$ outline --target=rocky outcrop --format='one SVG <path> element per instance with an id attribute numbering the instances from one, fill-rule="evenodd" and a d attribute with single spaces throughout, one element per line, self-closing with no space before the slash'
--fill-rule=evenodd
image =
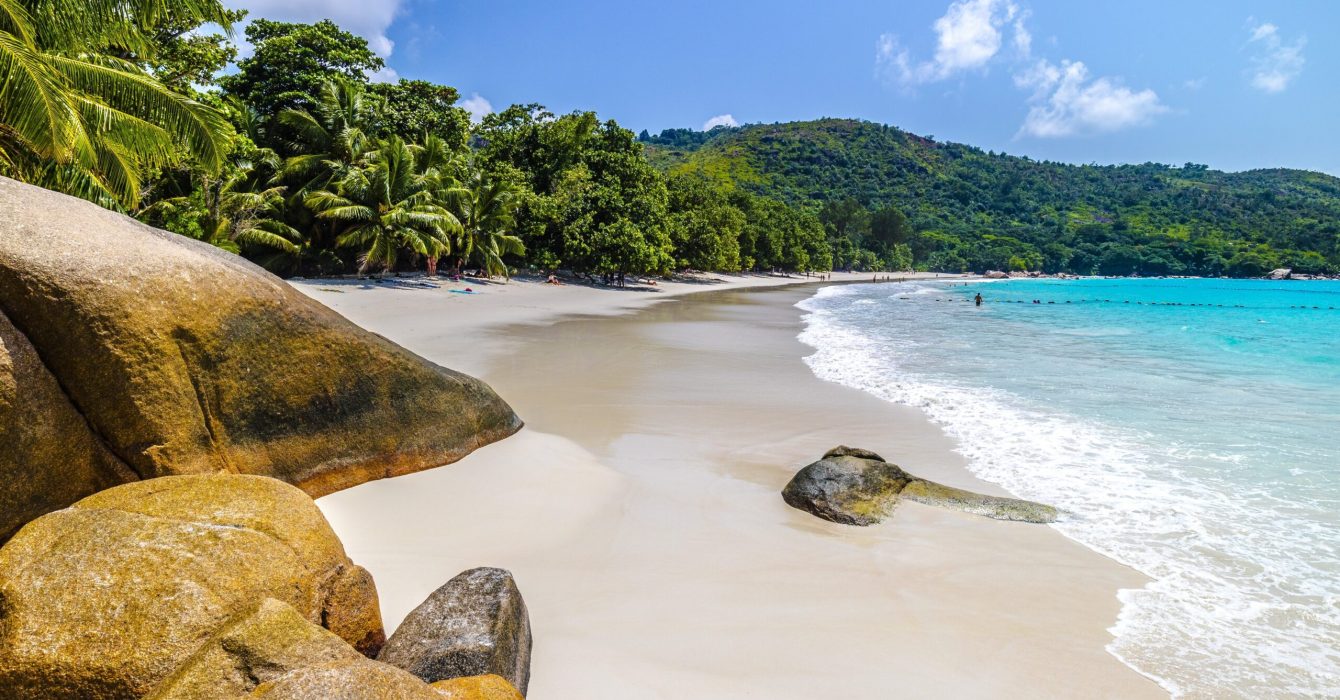
<path id="1" fill-rule="evenodd" d="M 785 487 L 782 494 L 786 504 L 832 522 L 862 526 L 878 523 L 892 513 L 901 498 L 999 519 L 1038 523 L 1054 522 L 1058 514 L 1054 507 L 1025 500 L 990 496 L 946 486 L 914 476 L 870 451 L 841 446 L 827 452 L 822 459 L 801 469 Z"/>
<path id="2" fill-rule="evenodd" d="M 406 618 L 385 644 L 377 659 L 403 669 L 430 683 L 453 678 L 489 674 L 501 675 L 523 694 L 527 690 L 532 641 L 527 609 L 510 573 L 497 568 L 478 568 L 461 573 L 438 589 Z"/>
<path id="3" fill-rule="evenodd" d="M 1273 280 L 1289 280 L 1292 276 L 1292 270 L 1288 268 L 1281 268 L 1271 271 L 1267 276 L 1267 278 Z"/>
<path id="4" fill-rule="evenodd" d="M 481 381 L 433 364 L 355 325 L 240 257 L 184 237 L 154 229 L 85 201 L 0 178 L 0 310 L 33 351 L 22 351 L 26 367 L 36 357 L 61 389 L 34 391 L 31 412 L 51 416 L 50 431 L 63 421 L 74 439 L 50 444 L 68 457 L 68 466 L 53 465 L 50 455 L 29 463 L 27 469 L 48 472 L 10 485 L 0 493 L 0 533 L 17 519 L 10 514 L 55 509 L 111 480 L 218 472 L 273 476 L 319 496 L 369 480 L 411 472 L 455 461 L 478 447 L 514 433 L 522 424 L 509 406 Z M 90 443 L 90 431 L 116 460 L 109 466 Z M 75 476 L 52 489 L 53 470 Z M 14 422 L 14 409 L 0 409 L 0 425 Z M 82 430 L 68 414 L 72 406 L 88 425 Z"/>
<path id="5" fill-rule="evenodd" d="M 29 523 L 0 552 L 0 697 L 95 700 L 143 696 L 204 648 L 222 629 L 243 619 L 268 598 L 290 606 L 303 620 L 322 626 L 364 654 L 376 654 L 384 638 L 372 577 L 351 562 L 314 502 L 300 490 L 270 478 L 236 475 L 198 475 L 161 478 L 114 487 Z"/>
<path id="6" fill-rule="evenodd" d="M 247 698 L 268 700 L 442 700 L 442 695 L 420 679 L 400 669 L 364 658 L 350 661 L 341 661 L 302 668 L 260 685 Z"/>
<path id="7" fill-rule="evenodd" d="M 139 478 L 136 474 L 105 449 L 46 368 L 27 339 L 0 312 L 0 544 L 6 540 L 26 522 L 105 488 Z"/>
<path id="8" fill-rule="evenodd" d="M 348 664 L 366 660 L 364 656 L 339 637 L 306 619 L 288 604 L 271 598 L 266 598 L 229 622 L 149 694 L 144 700 L 207 700 L 244 697 L 262 684 L 278 680 L 289 673 L 311 666 L 323 666 L 340 662 Z"/>
<path id="9" fill-rule="evenodd" d="M 496 675 L 485 675 L 457 678 L 435 682 L 430 686 L 448 700 L 524 700 L 524 696 L 505 679 Z"/>

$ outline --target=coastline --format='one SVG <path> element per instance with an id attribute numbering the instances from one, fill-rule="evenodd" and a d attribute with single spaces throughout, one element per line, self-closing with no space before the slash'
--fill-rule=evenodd
<path id="1" fill-rule="evenodd" d="M 364 326 L 446 366 L 476 374 L 492 384 L 529 423 L 523 432 L 446 468 L 363 485 L 319 500 L 351 555 L 376 575 L 388 628 L 455 572 L 488 564 L 512 569 L 528 601 L 537 636 L 532 697 L 677 697 L 688 687 L 701 697 L 797 697 L 844 692 L 866 696 L 896 687 L 911 695 L 994 696 L 1024 689 L 1045 696 L 1167 697 L 1163 690 L 1104 651 L 1119 608 L 1116 590 L 1142 585 L 1142 577 L 1047 528 L 989 520 L 908 503 L 883 525 L 860 530 L 827 523 L 785 506 L 777 493 L 796 470 L 840 442 L 874 449 L 918 474 L 964 488 L 1005 494 L 969 474 L 950 440 L 917 410 L 818 380 L 805 364 L 798 301 L 812 295 L 818 283 L 763 290 L 748 277 L 730 286 L 664 288 L 655 294 L 521 283 L 491 299 L 418 288 L 342 285 L 307 280 L 294 285 Z M 863 275 L 835 276 L 833 281 L 870 281 Z"/>

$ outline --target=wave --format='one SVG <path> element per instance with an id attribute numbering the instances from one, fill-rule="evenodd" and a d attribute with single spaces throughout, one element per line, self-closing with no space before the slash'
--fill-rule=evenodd
<path id="1" fill-rule="evenodd" d="M 862 390 L 888 401 L 918 407 L 956 441 L 972 472 L 1022 497 L 1057 505 L 1068 514 L 1054 526 L 1067 536 L 1152 578 L 1145 587 L 1119 591 L 1122 607 L 1108 651 L 1176 696 L 1340 697 L 1340 588 L 1340 557 L 1326 519 L 1296 503 L 1280 504 L 1263 494 L 1238 495 L 1231 484 L 1217 482 L 1185 468 L 1188 463 L 1234 465 L 1242 459 L 1237 453 L 1220 454 L 1169 443 L 1156 436 L 1088 420 L 1001 390 L 903 370 L 900 354 L 908 351 L 861 331 L 871 318 L 868 307 L 859 319 L 843 315 L 850 298 L 870 294 L 859 287 L 826 288 L 797 305 L 806 312 L 800 340 L 815 350 L 805 361 L 818 378 Z M 894 298 L 928 293 L 907 288 Z"/>

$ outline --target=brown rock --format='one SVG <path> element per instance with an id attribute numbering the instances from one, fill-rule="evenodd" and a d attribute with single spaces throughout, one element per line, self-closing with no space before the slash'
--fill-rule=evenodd
<path id="1" fill-rule="evenodd" d="M 278 679 L 261 684 L 247 697 L 268 700 L 442 700 L 442 695 L 420 679 L 398 668 L 363 658 L 311 666 L 288 673 Z"/>
<path id="2" fill-rule="evenodd" d="M 524 700 L 524 696 L 504 678 L 491 674 L 456 678 L 431 683 L 431 687 L 449 700 Z"/>
<path id="3" fill-rule="evenodd" d="M 26 522 L 105 488 L 139 477 L 104 448 L 82 417 L 70 402 L 26 338 L 0 312 L 0 543 L 4 542 Z"/>
<path id="4" fill-rule="evenodd" d="M 532 640 L 527 609 L 510 573 L 498 568 L 477 568 L 459 574 L 430 595 L 428 599 L 408 615 L 383 647 L 377 659 L 408 671 L 429 683 L 459 677 L 492 674 L 501 675 L 524 694 L 528 684 Z"/>
<path id="5" fill-rule="evenodd" d="M 309 621 L 286 603 L 267 598 L 226 625 L 150 693 L 144 700 L 209 700 L 244 697 L 263 683 L 277 680 L 290 672 L 315 665 L 363 660 L 363 656 L 342 639 Z"/>
<path id="6" fill-rule="evenodd" d="M 161 478 L 114 487 L 31 522 L 0 550 L 0 690 L 0 697 L 95 700 L 142 696 L 192 656 L 225 625 L 270 597 L 289 605 L 308 621 L 324 625 L 367 654 L 375 653 L 383 637 L 372 579 L 350 561 L 315 504 L 299 490 L 271 478 L 236 475 L 198 475 Z"/>
<path id="7" fill-rule="evenodd" d="M 514 433 L 522 422 L 485 383 L 433 364 L 355 325 L 244 259 L 191 239 L 151 228 L 82 200 L 0 178 L 0 309 L 29 340 L 44 363 L 109 450 L 142 478 L 181 474 L 227 472 L 274 476 L 319 496 L 369 480 L 416 471 L 455 461 L 478 447 Z"/>
<path id="8" fill-rule="evenodd" d="M 901 498 L 998 519 L 1038 523 L 1054 522 L 1059 514 L 1052 506 L 1019 499 L 984 495 L 932 482 L 907 473 L 899 466 L 886 462 L 876 453 L 858 448 L 840 446 L 828 451 L 822 459 L 801 469 L 782 490 L 783 499 L 789 505 L 829 521 L 848 525 L 867 526 L 880 522 L 895 510 Z"/>

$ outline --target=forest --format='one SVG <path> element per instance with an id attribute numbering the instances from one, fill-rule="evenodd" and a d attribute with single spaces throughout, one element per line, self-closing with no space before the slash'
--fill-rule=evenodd
<path id="1" fill-rule="evenodd" d="M 709 133 L 669 130 L 657 136 L 641 135 L 654 164 L 673 175 L 697 174 L 723 186 L 775 198 L 816 213 L 824 224 L 837 267 L 902 266 L 909 252 L 917 268 L 951 272 L 993 270 L 1115 275 L 1185 275 L 1255 277 L 1284 266 L 1308 274 L 1340 272 L 1340 179 L 1322 173 L 1281 169 L 1226 173 L 1189 163 L 1179 167 L 1156 164 L 1104 166 L 1042 162 L 920 136 L 889 126 L 851 120 L 826 119 L 809 122 L 718 128 Z"/>
<path id="2" fill-rule="evenodd" d="M 284 276 L 451 270 L 505 277 L 520 269 L 590 275 L 667 274 L 677 271 L 1018 270 L 1099 274 L 1259 276 L 1278 266 L 1319 273 L 1340 271 L 1340 180 L 1319 173 L 1279 170 L 1221 173 L 1199 165 L 1074 166 L 990 153 L 867 122 L 836 120 L 638 134 L 588 111 L 557 115 L 538 104 L 515 105 L 473 123 L 452 87 L 419 80 L 378 81 L 386 66 L 364 39 L 328 21 L 306 24 L 252 19 L 213 0 L 0 0 L 0 174 L 81 197 L 160 227 L 238 253 Z M 235 31 L 242 26 L 251 54 L 239 59 Z"/>

